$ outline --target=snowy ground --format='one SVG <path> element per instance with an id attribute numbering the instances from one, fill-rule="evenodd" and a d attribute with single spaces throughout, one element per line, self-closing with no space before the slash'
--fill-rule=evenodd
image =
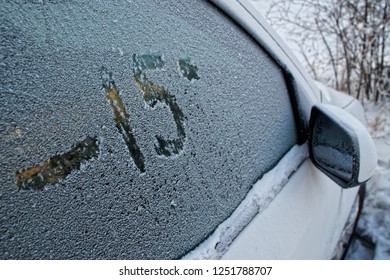
<path id="1" fill-rule="evenodd" d="M 387 105 L 377 106 L 370 104 L 366 106 L 367 118 L 369 128 L 377 147 L 378 157 L 378 166 L 372 178 L 367 184 L 367 190 L 364 208 L 357 227 L 356 237 L 351 246 L 347 259 L 390 259 L 390 101 Z"/>

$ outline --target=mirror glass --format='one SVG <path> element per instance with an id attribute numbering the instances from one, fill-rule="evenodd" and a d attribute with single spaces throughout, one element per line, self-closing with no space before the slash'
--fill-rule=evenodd
<path id="1" fill-rule="evenodd" d="M 311 146 L 313 159 L 318 165 L 333 175 L 344 181 L 348 182 L 352 180 L 353 172 L 354 152 L 354 143 L 352 137 L 353 133 L 348 133 L 348 129 L 341 124 L 336 122 L 320 112 L 319 113 L 313 127 Z"/>

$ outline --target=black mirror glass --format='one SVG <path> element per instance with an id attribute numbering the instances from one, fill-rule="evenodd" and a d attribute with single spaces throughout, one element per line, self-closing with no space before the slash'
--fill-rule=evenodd
<path id="1" fill-rule="evenodd" d="M 347 183 L 353 179 L 354 164 L 354 157 L 355 151 L 353 137 L 353 133 L 349 132 L 348 128 L 341 123 L 337 122 L 322 112 L 320 110 L 316 115 L 312 128 L 311 143 L 311 152 L 314 163 L 328 175 L 339 183 L 343 181 Z"/>

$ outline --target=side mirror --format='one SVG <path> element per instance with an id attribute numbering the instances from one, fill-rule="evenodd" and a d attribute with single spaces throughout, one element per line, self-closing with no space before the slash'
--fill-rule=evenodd
<path id="1" fill-rule="evenodd" d="M 311 159 L 314 165 L 343 188 L 348 188 L 360 185 L 369 179 L 372 175 L 377 163 L 377 157 L 375 145 L 369 133 L 363 124 L 350 114 L 341 108 L 331 105 L 326 105 L 320 104 L 313 107 L 310 120 L 309 150 Z"/>

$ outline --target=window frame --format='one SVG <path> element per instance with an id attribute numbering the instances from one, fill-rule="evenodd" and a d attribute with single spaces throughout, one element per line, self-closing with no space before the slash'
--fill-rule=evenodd
<path id="1" fill-rule="evenodd" d="M 312 79 L 306 72 L 284 42 L 265 20 L 249 0 L 234 0 L 230 1 L 216 0 L 208 0 L 214 5 L 231 20 L 236 24 L 259 45 L 281 70 L 284 75 L 286 84 L 290 98 L 295 120 L 299 146 L 308 140 L 310 115 L 312 106 L 320 101 L 319 98 L 321 95 L 319 90 Z"/>

